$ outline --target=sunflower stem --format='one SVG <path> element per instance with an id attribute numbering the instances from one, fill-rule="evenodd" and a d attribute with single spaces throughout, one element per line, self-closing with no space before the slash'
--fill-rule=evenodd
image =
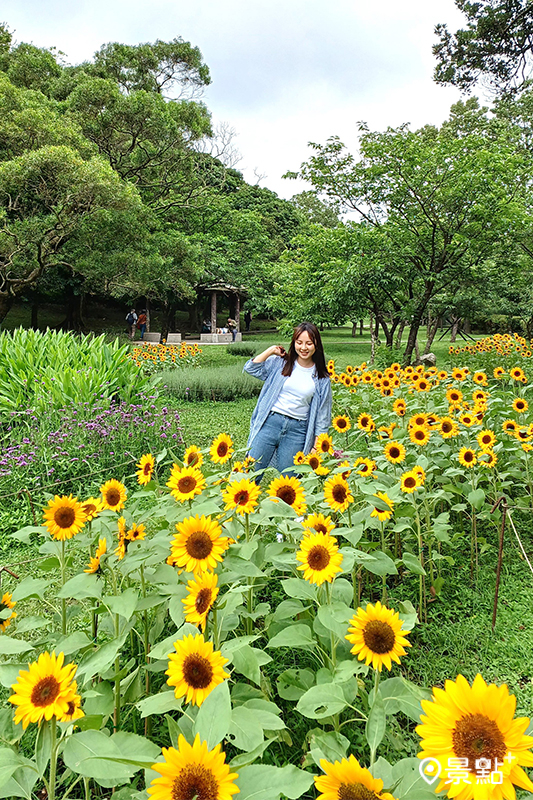
<path id="1" fill-rule="evenodd" d="M 120 727 L 121 704 L 120 681 L 119 672 L 120 674 L 120 654 L 117 653 L 114 664 L 115 672 L 114 701 L 115 705 L 114 712 L 114 732 L 118 731 Z M 119 614 L 114 614 L 114 622 L 115 638 L 119 640 Z"/>
<path id="2" fill-rule="evenodd" d="M 418 536 L 419 558 L 421 567 L 424 568 L 424 555 L 422 529 L 417 506 L 415 500 L 413 499 Z M 419 618 L 421 623 L 425 621 L 425 586 L 424 575 L 420 573 L 419 580 Z"/>
<path id="3" fill-rule="evenodd" d="M 336 667 L 336 656 L 337 640 L 333 631 L 330 629 L 330 658 L 332 670 L 334 671 Z M 327 604 L 330 605 L 332 604 L 332 590 L 333 588 L 331 583 L 327 582 L 325 586 L 326 592 Z M 335 729 L 338 730 L 338 717 L 336 721 Z"/>
<path id="4" fill-rule="evenodd" d="M 91 800 L 90 789 L 90 779 L 85 777 L 83 778 L 84 790 L 84 800 Z"/>
<path id="5" fill-rule="evenodd" d="M 61 580 L 62 588 L 65 584 L 66 580 L 65 546 L 65 540 L 61 540 L 61 561 L 60 565 L 61 571 Z M 62 598 L 61 603 L 61 609 L 62 631 L 64 637 L 67 633 L 67 613 L 66 598 Z"/>
<path id="6" fill-rule="evenodd" d="M 384 574 L 382 577 L 382 604 L 386 606 L 387 600 L 387 590 L 386 577 Z M 385 552 L 385 537 L 384 524 L 382 521 L 381 526 L 381 549 L 384 554 Z"/>
<path id="7" fill-rule="evenodd" d="M 49 773 L 48 792 L 48 800 L 55 800 L 56 768 L 57 770 L 57 720 L 55 714 L 49 722 L 51 734 L 51 749 Z"/>
<path id="8" fill-rule="evenodd" d="M 374 673 L 373 699 L 373 703 L 377 702 L 376 701 L 379 688 L 380 678 L 381 672 L 375 668 Z M 377 747 L 371 748 L 370 761 L 370 768 L 371 770 L 375 762 Z"/>
<path id="9" fill-rule="evenodd" d="M 146 668 L 145 673 L 145 691 L 148 697 L 150 693 L 150 674 L 147 668 L 148 666 L 148 659 L 150 650 L 148 614 L 146 608 L 143 612 L 144 644 L 144 651 Z M 144 571 L 144 565 L 141 563 L 140 570 L 140 574 L 143 598 L 146 598 L 146 585 Z M 149 714 L 145 720 L 145 736 L 149 736 L 151 733 L 151 717 Z"/>

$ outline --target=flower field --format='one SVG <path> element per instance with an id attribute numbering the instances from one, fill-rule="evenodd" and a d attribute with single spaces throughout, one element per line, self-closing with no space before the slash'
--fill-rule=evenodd
<path id="1" fill-rule="evenodd" d="M 95 496 L 51 495 L 42 515 L 42 524 L 23 527 L 13 537 L 33 550 L 40 576 L 3 568 L 0 610 L 0 679 L 5 699 L 1 718 L 0 797 L 93 798 L 176 800 L 276 800 L 280 797 L 331 800 L 429 800 L 438 794 L 468 800 L 498 800 L 533 794 L 526 770 L 533 765 L 530 720 L 516 715 L 515 698 L 504 684 L 462 677 L 459 667 L 441 687 L 424 687 L 404 677 L 411 657 L 422 645 L 427 620 L 459 564 L 467 564 L 471 585 L 475 587 L 481 559 L 492 559 L 496 570 L 501 524 L 531 513 L 533 430 L 529 408 L 528 356 L 491 339 L 490 370 L 464 362 L 448 370 L 391 367 L 381 372 L 362 365 L 328 368 L 333 380 L 335 415 L 330 433 L 320 436 L 316 453 L 297 455 L 293 474 L 254 481 L 254 465 L 225 432 L 216 433 L 209 447 L 190 445 L 169 469 L 164 454 L 138 453 L 135 476 L 107 474 Z M 470 354 L 479 366 L 487 351 Z"/>

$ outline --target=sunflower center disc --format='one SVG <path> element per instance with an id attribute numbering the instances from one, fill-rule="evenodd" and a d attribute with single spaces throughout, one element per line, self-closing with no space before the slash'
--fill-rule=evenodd
<path id="1" fill-rule="evenodd" d="M 389 453 L 390 457 L 395 459 L 399 458 L 400 454 L 400 452 L 398 448 L 397 447 L 394 447 L 390 448 Z"/>
<path id="2" fill-rule="evenodd" d="M 345 487 L 341 484 L 335 484 L 332 490 L 332 496 L 336 503 L 343 504 L 346 500 L 347 496 L 347 492 Z"/>
<path id="3" fill-rule="evenodd" d="M 96 510 L 96 506 L 93 504 L 89 503 L 82 506 L 82 508 L 83 512 L 88 516 L 94 514 Z"/>
<path id="4" fill-rule="evenodd" d="M 485 715 L 477 713 L 465 715 L 458 721 L 452 734 L 453 747 L 456 757 L 467 758 L 470 772 L 475 773 L 475 763 L 479 758 L 488 759 L 493 763 L 496 759 L 502 763 L 507 751 L 503 735 L 496 722 Z"/>
<path id="5" fill-rule="evenodd" d="M 195 466 L 198 462 L 198 455 L 195 453 L 193 453 L 188 455 L 187 462 L 188 466 Z"/>
<path id="6" fill-rule="evenodd" d="M 234 497 L 234 501 L 236 505 L 245 505 L 249 500 L 249 494 L 246 490 L 242 490 L 237 492 Z"/>
<path id="7" fill-rule="evenodd" d="M 187 765 L 173 781 L 171 792 L 171 800 L 192 800 L 196 797 L 199 800 L 216 800 L 219 796 L 219 787 L 216 779 L 211 770 L 199 765 Z"/>
<path id="8" fill-rule="evenodd" d="M 452 425 L 449 423 L 443 423 L 442 427 L 442 431 L 445 433 L 448 433 L 452 431 Z"/>
<path id="9" fill-rule="evenodd" d="M 317 523 L 314 527 L 315 532 L 326 534 L 328 532 L 326 527 L 325 525 L 321 523 Z"/>
<path id="10" fill-rule="evenodd" d="M 404 484 L 406 488 L 414 488 L 416 485 L 416 481 L 417 480 L 410 476 L 405 479 Z"/>
<path id="11" fill-rule="evenodd" d="M 212 594 L 211 589 L 207 588 L 202 588 L 199 592 L 196 598 L 195 604 L 195 608 L 198 614 L 202 614 L 206 612 L 209 608 L 211 603 L 211 598 Z"/>
<path id="12" fill-rule="evenodd" d="M 54 702 L 58 695 L 60 690 L 60 685 L 54 676 L 47 676 L 39 681 L 34 687 L 31 694 L 31 701 L 34 706 L 41 707 L 45 707 Z"/>
<path id="13" fill-rule="evenodd" d="M 346 427 L 346 421 L 343 419 L 339 419 L 337 422 L 337 424 L 338 428 L 343 429 Z"/>
<path id="14" fill-rule="evenodd" d="M 228 445 L 224 442 L 223 442 L 218 445 L 217 450 L 217 455 L 221 458 L 225 457 L 228 451 Z"/>
<path id="15" fill-rule="evenodd" d="M 380 654 L 388 653 L 393 649 L 395 642 L 395 633 L 391 626 L 386 622 L 379 620 L 370 620 L 364 627 L 362 633 L 365 644 L 373 653 Z"/>
<path id="16" fill-rule="evenodd" d="M 185 658 L 183 664 L 183 674 L 185 682 L 194 689 L 205 689 L 211 682 L 213 674 L 212 666 L 208 660 L 198 654 L 193 653 Z"/>
<path id="17" fill-rule="evenodd" d="M 311 569 L 316 570 L 323 570 L 328 566 L 331 559 L 329 552 L 323 545 L 314 545 L 309 552 L 307 556 L 308 563 Z"/>
<path id="18" fill-rule="evenodd" d="M 150 474 L 151 472 L 151 465 L 149 462 L 144 465 L 144 467 L 143 472 L 145 476 Z"/>
<path id="19" fill-rule="evenodd" d="M 177 486 L 179 492 L 183 494 L 189 493 L 195 489 L 196 485 L 196 480 L 193 476 L 187 475 L 179 479 Z"/>
<path id="20" fill-rule="evenodd" d="M 341 784 L 338 790 L 338 796 L 339 800 L 379 800 L 379 796 L 375 793 L 363 785 L 358 783 L 354 784 Z"/>
<path id="21" fill-rule="evenodd" d="M 188 555 L 199 560 L 205 559 L 211 552 L 213 548 L 213 543 L 206 532 L 201 530 L 192 533 L 188 538 L 185 545 Z"/>
<path id="22" fill-rule="evenodd" d="M 66 714 L 69 716 L 73 715 L 76 709 L 76 705 L 73 701 L 69 701 L 68 703 L 67 710 Z"/>
<path id="23" fill-rule="evenodd" d="M 292 486 L 287 485 L 279 488 L 277 492 L 277 496 L 287 504 L 292 506 L 296 499 L 296 493 Z"/>
<path id="24" fill-rule="evenodd" d="M 54 520 L 58 527 L 65 529 L 70 527 L 75 521 L 75 512 L 73 508 L 67 507 L 61 507 L 55 512 L 54 516 Z"/>
<path id="25" fill-rule="evenodd" d="M 473 455 L 474 455 L 471 451 L 467 451 L 464 455 L 464 460 L 467 462 L 471 462 L 473 459 Z"/>
<path id="26" fill-rule="evenodd" d="M 309 460 L 309 464 L 314 471 L 316 469 L 320 466 L 320 462 L 318 458 L 314 457 Z"/>
<path id="27" fill-rule="evenodd" d="M 112 489 L 107 490 L 106 496 L 106 500 L 109 506 L 115 506 L 119 504 L 120 500 L 120 492 L 116 489 L 112 488 Z"/>

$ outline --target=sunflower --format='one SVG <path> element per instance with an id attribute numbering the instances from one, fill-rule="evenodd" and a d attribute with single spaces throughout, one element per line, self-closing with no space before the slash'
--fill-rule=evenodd
<path id="1" fill-rule="evenodd" d="M 459 429 L 457 424 L 450 416 L 446 416 L 441 418 L 437 428 L 443 439 L 451 438 L 458 435 Z"/>
<path id="2" fill-rule="evenodd" d="M 392 515 L 394 507 L 394 504 L 387 495 L 386 493 L 382 492 L 378 492 L 373 496 L 376 497 L 388 506 L 388 509 L 381 509 L 374 506 L 373 510 L 370 516 L 373 517 L 377 517 L 380 522 L 388 520 Z"/>
<path id="3" fill-rule="evenodd" d="M 476 423 L 476 419 L 475 419 L 474 415 L 468 412 L 464 412 L 459 418 L 459 420 L 465 427 L 470 427 Z"/>
<path id="4" fill-rule="evenodd" d="M 182 502 L 193 499 L 197 495 L 201 494 L 205 487 L 205 479 L 201 471 L 195 467 L 180 467 L 174 463 L 169 480 L 166 485 L 171 489 L 171 494 L 177 501 Z"/>
<path id="5" fill-rule="evenodd" d="M 302 484 L 296 477 L 286 476 L 281 476 L 271 481 L 268 490 L 268 496 L 280 499 L 288 505 L 294 508 L 297 513 L 304 513 L 306 507 L 304 491 Z"/>
<path id="6" fill-rule="evenodd" d="M 492 430 L 486 429 L 479 432 L 476 438 L 479 445 L 482 451 L 491 450 L 496 442 L 496 438 L 495 434 Z"/>
<path id="7" fill-rule="evenodd" d="M 222 530 L 219 523 L 209 517 L 196 515 L 187 518 L 176 524 L 177 534 L 175 534 L 171 543 L 171 552 L 170 561 L 175 565 L 196 574 L 215 569 L 218 562 L 222 561 L 223 554 L 229 546 L 228 537 L 222 537 Z"/>
<path id="8" fill-rule="evenodd" d="M 420 759 L 430 758 L 440 764 L 439 782 L 434 791 L 438 793 L 448 788 L 448 796 L 459 797 L 463 800 L 501 800 L 515 797 L 514 784 L 532 793 L 533 785 L 521 767 L 533 765 L 533 754 L 529 752 L 533 744 L 533 737 L 524 734 L 530 720 L 526 718 L 514 718 L 516 698 L 509 694 L 507 685 L 487 684 L 478 673 L 471 686 L 462 674 L 455 681 L 447 680 L 444 689 L 434 688 L 431 700 L 422 700 L 421 724 L 415 728 L 421 739 Z M 457 774 L 457 762 L 465 765 Z M 491 780 L 495 772 L 498 776 L 496 781 Z"/>
<path id="9" fill-rule="evenodd" d="M 12 594 L 8 592 L 4 593 L 0 602 L 0 612 L 4 613 L 9 610 L 13 609 L 17 602 L 12 600 Z M 0 631 L 4 632 L 9 625 L 10 625 L 12 620 L 17 616 L 17 613 L 13 611 L 9 616 L 5 617 L 0 617 Z"/>
<path id="10" fill-rule="evenodd" d="M 406 452 L 404 445 L 400 443 L 394 442 L 389 442 L 385 445 L 384 452 L 385 458 L 392 464 L 399 463 L 403 462 L 405 458 Z"/>
<path id="11" fill-rule="evenodd" d="M 329 534 L 336 527 L 330 516 L 325 517 L 322 513 L 318 514 L 312 514 L 302 521 L 302 525 L 308 530 L 313 530 L 318 533 Z"/>
<path id="12" fill-rule="evenodd" d="M 509 375 L 516 381 L 524 382 L 526 381 L 526 377 L 524 371 L 520 368 L 516 367 L 516 368 L 511 369 Z"/>
<path id="13" fill-rule="evenodd" d="M 481 452 L 478 459 L 478 463 L 483 467 L 492 468 L 496 465 L 498 459 L 495 453 L 491 450 L 486 450 Z"/>
<path id="14" fill-rule="evenodd" d="M 401 479 L 401 491 L 405 493 L 412 493 L 420 486 L 417 475 L 412 469 L 402 474 Z"/>
<path id="15" fill-rule="evenodd" d="M 88 568 L 84 570 L 85 573 L 92 574 L 96 574 L 101 572 L 101 559 L 103 555 L 107 553 L 107 542 L 105 538 L 103 539 L 99 539 L 99 541 L 95 556 L 90 558 L 90 562 Z"/>
<path id="16" fill-rule="evenodd" d="M 81 503 L 82 509 L 85 516 L 85 521 L 88 522 L 93 520 L 103 509 L 103 503 L 101 498 L 91 497 Z"/>
<path id="17" fill-rule="evenodd" d="M 144 485 L 149 483 L 155 468 L 155 458 L 149 453 L 143 455 L 137 465 L 138 470 L 137 473 L 137 480 L 140 485 Z"/>
<path id="18" fill-rule="evenodd" d="M 62 722 L 72 722 L 85 716 L 83 711 L 81 709 L 81 698 L 79 694 L 77 694 L 77 682 L 73 681 L 71 685 L 71 689 L 66 698 L 67 702 L 67 709 L 63 715 L 57 718 Z"/>
<path id="19" fill-rule="evenodd" d="M 338 572 L 342 572 L 341 566 L 343 558 L 339 552 L 336 538 L 327 533 L 309 532 L 304 535 L 301 541 L 300 549 L 296 554 L 296 560 L 300 562 L 296 569 L 303 570 L 303 578 L 312 584 L 320 585 L 326 581 L 331 583 Z"/>
<path id="20" fill-rule="evenodd" d="M 406 404 L 405 400 L 399 398 L 394 401 L 392 408 L 393 412 L 399 416 L 404 416 L 406 412 Z"/>
<path id="21" fill-rule="evenodd" d="M 351 422 L 348 416 L 344 415 L 337 415 L 332 421 L 332 425 L 335 430 L 340 433 L 347 432 L 352 427 Z"/>
<path id="22" fill-rule="evenodd" d="M 372 664 L 373 668 L 381 672 L 383 665 L 390 670 L 393 662 L 400 663 L 400 656 L 407 654 L 404 648 L 412 645 L 406 638 L 411 631 L 402 630 L 403 622 L 399 617 L 399 613 L 384 607 L 379 601 L 374 605 L 368 604 L 365 609 L 359 607 L 355 616 L 350 620 L 348 633 L 345 637 L 348 642 L 353 645 L 351 652 L 361 660 L 365 660 L 367 665 Z"/>
<path id="23" fill-rule="evenodd" d="M 486 373 L 482 371 L 476 371 L 473 376 L 473 380 L 476 384 L 484 386 L 488 386 L 488 381 Z"/>
<path id="24" fill-rule="evenodd" d="M 313 470 L 316 474 L 321 475 L 325 475 L 329 474 L 330 470 L 322 464 L 322 456 L 318 453 L 310 453 L 306 458 L 306 462 Z"/>
<path id="25" fill-rule="evenodd" d="M 393 430 L 397 427 L 396 423 L 391 423 L 389 426 L 383 425 L 378 428 L 378 433 L 381 434 L 380 438 L 386 438 L 393 439 Z"/>
<path id="26" fill-rule="evenodd" d="M 376 468 L 376 462 L 368 458 L 358 457 L 354 463 L 354 468 L 359 476 L 367 476 L 372 474 Z"/>
<path id="27" fill-rule="evenodd" d="M 56 495 L 53 500 L 49 500 L 48 507 L 43 510 L 45 520 L 44 524 L 47 528 L 51 536 L 56 540 L 63 541 L 71 538 L 79 532 L 86 522 L 86 516 L 83 510 L 82 504 L 72 495 L 60 497 Z"/>
<path id="28" fill-rule="evenodd" d="M 129 541 L 137 541 L 143 540 L 146 536 L 146 529 L 144 524 L 132 523 L 132 527 L 127 532 L 125 535 L 125 539 Z"/>
<path id="29" fill-rule="evenodd" d="M 194 445 L 190 445 L 185 451 L 183 458 L 184 465 L 190 467 L 195 467 L 199 468 L 203 463 L 203 455 L 199 448 Z"/>
<path id="30" fill-rule="evenodd" d="M 528 408 L 528 403 L 525 399 L 521 398 L 516 398 L 513 402 L 512 406 L 514 411 L 518 413 L 523 413 L 527 412 Z"/>
<path id="31" fill-rule="evenodd" d="M 453 388 L 449 388 L 446 393 L 446 398 L 450 404 L 450 405 L 455 406 L 459 405 L 463 399 L 463 394 L 460 390 Z"/>
<path id="32" fill-rule="evenodd" d="M 458 459 L 461 464 L 466 467 L 469 468 L 473 467 L 477 461 L 477 457 L 475 451 L 467 447 L 463 447 L 460 451 L 458 455 Z"/>
<path id="33" fill-rule="evenodd" d="M 426 474 L 423 468 L 419 465 L 415 465 L 411 470 L 415 475 L 417 479 L 419 487 L 425 484 Z"/>
<path id="34" fill-rule="evenodd" d="M 368 413 L 363 413 L 359 415 L 357 422 L 357 426 L 361 431 L 367 432 L 375 428 L 375 424 L 372 417 Z"/>
<path id="35" fill-rule="evenodd" d="M 410 429 L 409 434 L 410 438 L 413 443 L 418 445 L 423 446 L 427 444 L 430 438 L 431 432 L 426 426 L 415 426 Z"/>
<path id="36" fill-rule="evenodd" d="M 112 479 L 108 481 L 99 488 L 102 495 L 104 509 L 108 509 L 114 511 L 119 511 L 123 509 L 127 498 L 126 487 L 121 482 Z"/>
<path id="37" fill-rule="evenodd" d="M 167 684 L 174 687 L 175 698 L 185 697 L 185 701 L 200 706 L 213 689 L 229 677 L 229 673 L 224 672 L 223 667 L 228 661 L 218 651 L 214 651 L 212 641 L 205 641 L 202 633 L 195 636 L 191 634 L 174 643 L 175 652 L 168 655 L 169 662 Z"/>
<path id="38" fill-rule="evenodd" d="M 213 441 L 210 448 L 210 454 L 211 460 L 215 463 L 224 464 L 230 459 L 234 451 L 231 437 L 224 433 L 220 433 Z"/>
<path id="39" fill-rule="evenodd" d="M 315 448 L 317 452 L 324 454 L 328 453 L 333 455 L 333 443 L 331 437 L 326 433 L 321 433 L 317 438 L 315 444 Z"/>
<path id="40" fill-rule="evenodd" d="M 501 379 L 505 373 L 505 370 L 501 367 L 495 367 L 493 371 L 494 378 L 499 379 Z"/>
<path id="41" fill-rule="evenodd" d="M 302 451 L 298 451 L 295 455 L 293 459 L 294 466 L 295 465 L 301 465 L 305 463 L 306 459 L 306 455 Z"/>
<path id="42" fill-rule="evenodd" d="M 225 762 L 226 757 L 219 743 L 213 750 L 209 750 L 206 742 L 201 740 L 197 733 L 193 745 L 189 744 L 183 735 L 179 734 L 178 749 L 162 747 L 164 761 L 152 765 L 152 769 L 162 776 L 153 779 L 146 790 L 152 800 L 188 800 L 195 797 L 199 800 L 231 800 L 232 796 L 240 791 L 234 782 L 239 773 L 230 773 L 230 767 Z"/>
<path id="43" fill-rule="evenodd" d="M 17 706 L 14 719 L 16 725 L 21 721 L 24 729 L 28 727 L 29 723 L 40 722 L 44 719 L 49 720 L 54 716 L 60 718 L 68 711 L 68 699 L 73 689 L 72 680 L 77 667 L 73 664 L 63 665 L 65 654 L 61 652 L 56 658 L 55 653 L 44 652 L 40 655 L 37 661 L 28 665 L 28 671 L 22 669 L 17 676 L 17 680 L 11 687 L 14 693 L 8 700 Z"/>
<path id="44" fill-rule="evenodd" d="M 350 487 L 344 478 L 339 474 L 331 477 L 327 479 L 324 485 L 324 498 L 326 502 L 332 510 L 340 512 L 345 511 L 354 500 L 353 496 L 350 491 Z"/>
<path id="45" fill-rule="evenodd" d="M 466 374 L 465 370 L 457 368 L 452 369 L 452 376 L 453 380 L 462 381 L 466 378 Z"/>
<path id="46" fill-rule="evenodd" d="M 182 601 L 185 607 L 184 610 L 186 622 L 201 627 L 202 631 L 205 631 L 207 616 L 214 603 L 219 592 L 217 586 L 218 576 L 210 572 L 204 572 L 200 576 L 193 580 L 188 581 L 187 586 L 189 593 Z"/>
<path id="47" fill-rule="evenodd" d="M 229 482 L 222 496 L 225 503 L 225 510 L 235 509 L 235 512 L 242 515 L 252 513 L 258 504 L 258 499 L 261 491 L 259 486 L 248 478 L 244 478 L 238 481 L 234 480 Z"/>
<path id="48" fill-rule="evenodd" d="M 513 420 L 509 419 L 502 424 L 502 429 L 509 434 L 514 435 L 519 428 L 518 423 Z"/>
<path id="49" fill-rule="evenodd" d="M 325 775 L 315 776 L 315 787 L 319 794 L 317 800 L 396 800 L 390 793 L 382 792 L 383 780 L 375 779 L 369 771 L 361 766 L 354 756 L 350 755 L 348 759 L 344 759 L 331 763 L 321 758 L 320 765 Z"/>

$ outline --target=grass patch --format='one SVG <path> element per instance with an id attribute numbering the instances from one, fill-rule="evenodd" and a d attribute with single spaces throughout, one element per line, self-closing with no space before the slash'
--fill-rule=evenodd
<path id="1" fill-rule="evenodd" d="M 264 349 L 262 343 L 244 342 L 234 342 L 236 343 L 229 344 L 226 349 L 228 354 L 235 356 L 244 356 L 249 359 L 254 357 L 259 351 Z"/>
<path id="2" fill-rule="evenodd" d="M 234 364 L 230 366 L 208 367 L 200 369 L 193 368 L 161 373 L 162 383 L 168 393 L 181 400 L 190 402 L 207 401 L 232 401 L 238 398 L 254 398 L 258 396 L 262 387 L 262 383 L 241 371 L 243 366 Z"/>

